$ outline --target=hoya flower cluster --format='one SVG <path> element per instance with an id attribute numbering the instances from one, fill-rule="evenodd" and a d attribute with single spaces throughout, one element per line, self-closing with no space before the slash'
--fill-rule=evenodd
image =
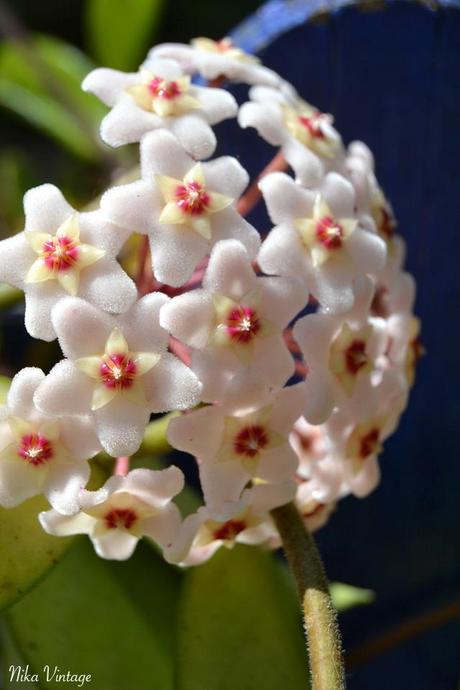
<path id="1" fill-rule="evenodd" d="M 228 41 L 197 39 L 190 45 L 165 44 L 154 48 L 136 74 L 98 68 L 89 74 L 82 85 L 111 108 L 101 124 L 101 138 L 112 147 L 140 141 L 141 177 L 136 182 L 108 189 L 95 212 L 80 213 L 71 208 L 57 188 L 47 183 L 24 196 L 25 230 L 0 244 L 0 279 L 24 290 L 26 297 L 25 325 L 32 337 L 59 341 L 64 356 L 46 376 L 40 369 L 25 368 L 14 377 L 0 424 L 0 505 L 10 508 L 37 494 L 44 494 L 52 507 L 38 516 L 45 530 L 56 535 L 88 533 L 100 557 L 126 559 L 144 534 L 156 541 L 169 561 L 184 564 L 200 563 L 221 547 L 240 542 L 276 547 L 280 541 L 269 511 L 294 499 L 310 530 L 322 526 L 342 496 L 366 496 L 379 482 L 378 455 L 404 409 L 419 355 L 418 322 L 413 315 L 414 281 L 403 269 L 404 243 L 395 233 L 396 220 L 375 176 L 371 151 L 360 141 L 345 147 L 331 117 L 301 99 L 292 86 Z M 155 471 L 145 468 L 129 471 L 129 457 L 137 453 L 152 413 L 178 412 L 169 422 L 168 439 L 173 447 L 196 458 L 204 501 L 197 512 L 183 519 L 173 500 L 184 487 L 183 473 L 175 466 Z M 213 158 L 216 140 L 212 125 L 235 116 L 241 127 L 253 127 L 274 149 L 278 170 L 262 176 L 257 191 L 245 196 L 249 175 L 234 156 Z M 135 232 L 150 244 L 151 270 L 144 260 L 148 244 L 142 244 L 137 286 L 116 260 L 124 243 Z M 89 461 L 102 450 L 117 459 L 113 476 L 97 491 L 88 491 Z M 265 238 L 242 217 L 259 193 L 274 226 Z M 223 85 L 233 81 L 249 84 L 249 101 L 239 105 Z"/>

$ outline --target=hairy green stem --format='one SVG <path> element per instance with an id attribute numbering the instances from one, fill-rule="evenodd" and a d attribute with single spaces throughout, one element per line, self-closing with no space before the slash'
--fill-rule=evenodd
<path id="1" fill-rule="evenodd" d="M 303 520 L 294 504 L 291 503 L 270 511 L 280 534 L 287 559 L 296 581 L 300 600 L 303 608 L 304 624 L 309 655 L 312 690 L 344 690 L 345 682 L 340 633 L 337 620 L 337 613 L 332 602 L 324 569 L 316 544 L 304 524 Z"/>

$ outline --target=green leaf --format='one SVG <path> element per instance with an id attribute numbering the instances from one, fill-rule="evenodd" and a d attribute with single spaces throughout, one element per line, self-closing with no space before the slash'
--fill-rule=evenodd
<path id="1" fill-rule="evenodd" d="M 335 607 L 339 612 L 343 612 L 358 606 L 371 604 L 375 599 L 375 594 L 372 590 L 361 588 L 346 584 L 337 582 L 330 583 L 330 593 Z"/>
<path id="2" fill-rule="evenodd" d="M 12 509 L 0 508 L 0 611 L 5 609 L 20 599 L 45 577 L 67 551 L 76 537 L 56 537 L 45 533 L 38 520 L 38 513 L 49 508 L 49 504 L 43 496 L 36 496 Z M 107 477 L 108 469 L 93 461 L 91 465 L 91 474 L 88 487 L 93 490 L 99 488 Z M 9 379 L 8 383 L 1 381 L 0 385 L 9 385 Z"/>
<path id="3" fill-rule="evenodd" d="M 136 0 L 132 3 L 125 0 L 87 0 L 86 9 L 86 28 L 92 53 L 101 64 L 108 67 L 124 70 L 132 70 L 137 69 L 139 63 L 144 59 L 148 44 L 161 18 L 162 10 L 165 4 L 164 0 Z"/>
<path id="4" fill-rule="evenodd" d="M 273 556 L 254 547 L 238 546 L 231 550 L 221 549 L 209 562 L 186 573 L 179 613 L 177 690 L 306 690 L 308 671 L 298 603 L 292 589 L 286 581 L 280 564 L 276 562 Z"/>
<path id="5" fill-rule="evenodd" d="M 99 156 L 99 149 L 91 138 L 74 118 L 62 105 L 50 97 L 33 92 L 5 78 L 0 78 L 0 105 L 9 109 L 23 118 L 32 125 L 41 130 L 54 139 L 70 152 L 83 159 L 91 161 L 96 160 Z"/>
<path id="6" fill-rule="evenodd" d="M 98 124 L 107 110 L 97 99 L 81 90 L 81 82 L 85 75 L 94 67 L 93 63 L 74 47 L 50 36 L 36 35 L 26 42 L 14 40 L 4 40 L 0 47 L 0 103 L 22 117 L 35 127 L 39 128 L 78 157 L 89 160 L 96 160 L 100 155 L 102 150 L 98 141 Z"/>
<path id="7" fill-rule="evenodd" d="M 88 539 L 79 541 L 43 583 L 9 611 L 6 620 L 9 634 L 21 656 L 40 677 L 40 688 L 62 687 L 62 683 L 47 682 L 43 670 L 45 665 L 80 674 L 92 674 L 91 682 L 84 686 L 101 690 L 173 690 L 176 609 L 182 573 L 167 564 L 151 549 L 141 543 L 130 560 L 121 563 L 101 560 L 95 554 Z"/>
<path id="8" fill-rule="evenodd" d="M 20 598 L 50 570 L 70 545 L 72 538 L 60 538 L 49 535 L 43 530 L 37 518 L 39 512 L 49 507 L 44 497 L 35 497 L 12 509 L 0 508 L 0 552 L 2 556 L 0 563 L 0 611 Z"/>

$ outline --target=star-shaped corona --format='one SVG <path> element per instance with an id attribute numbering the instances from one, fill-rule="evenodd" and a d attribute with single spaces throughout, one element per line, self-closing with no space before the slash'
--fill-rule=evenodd
<path id="1" fill-rule="evenodd" d="M 232 40 L 227 37 L 216 41 L 205 37 L 199 37 L 192 40 L 191 43 L 192 47 L 200 51 L 206 52 L 219 55 L 223 55 L 229 58 L 243 62 L 255 63 L 256 64 L 260 62 L 260 61 L 257 57 L 246 52 L 233 44 Z"/>
<path id="2" fill-rule="evenodd" d="M 283 106 L 282 110 L 285 125 L 292 136 L 298 141 L 319 155 L 327 158 L 331 158 L 336 154 L 340 147 L 340 140 L 332 127 L 333 119 L 331 115 L 319 112 L 317 109 L 304 101 L 300 101 L 295 108 L 288 105 Z"/>
<path id="3" fill-rule="evenodd" d="M 352 464 L 353 470 L 357 475 L 362 469 L 364 464 L 369 458 L 374 457 L 381 453 L 383 449 L 382 440 L 382 432 L 387 420 L 383 417 L 379 418 L 374 418 L 356 425 L 348 437 L 345 450 L 345 456 Z"/>
<path id="4" fill-rule="evenodd" d="M 140 83 L 126 88 L 126 91 L 143 110 L 150 111 L 162 118 L 180 115 L 203 106 L 200 101 L 189 93 L 191 80 L 189 75 L 178 76 L 174 79 L 169 79 L 156 75 L 148 69 L 140 68 Z"/>
<path id="5" fill-rule="evenodd" d="M 118 395 L 122 395 L 133 402 L 137 402 L 142 405 L 147 404 L 143 389 L 138 380 L 156 365 L 160 359 L 160 354 L 144 352 L 131 353 L 126 340 L 120 328 L 115 327 L 110 334 L 106 342 L 104 353 L 97 355 L 79 358 L 75 362 L 76 367 L 82 372 L 96 381 L 92 401 L 92 411 L 98 410 L 108 404 Z"/>
<path id="6" fill-rule="evenodd" d="M 319 267 L 327 261 L 340 255 L 345 246 L 348 239 L 355 229 L 358 223 L 357 219 L 349 218 L 336 218 L 333 214 L 325 200 L 318 194 L 314 203 L 312 217 L 294 220 L 294 225 L 300 235 L 304 245 L 311 255 L 313 267 Z"/>
<path id="7" fill-rule="evenodd" d="M 373 362 L 368 351 L 368 345 L 372 332 L 372 326 L 368 324 L 357 331 L 352 329 L 346 322 L 339 333 L 335 338 L 331 345 L 329 359 L 329 368 L 345 391 L 348 396 L 352 394 L 356 383 L 357 377 L 373 370 Z"/>
<path id="8" fill-rule="evenodd" d="M 40 232 L 26 232 L 25 237 L 33 251 L 39 256 L 30 268 L 24 279 L 24 283 L 38 283 L 50 280 L 55 280 L 70 294 L 74 296 L 78 293 L 80 274 L 82 270 L 100 260 L 106 254 L 103 249 L 81 242 L 77 215 L 73 214 L 61 224 L 54 235 Z"/>
<path id="9" fill-rule="evenodd" d="M 226 208 L 232 204 L 234 199 L 207 189 L 204 172 L 201 163 L 196 163 L 181 180 L 163 175 L 157 175 L 156 180 L 164 199 L 166 203 L 159 218 L 159 223 L 172 225 L 183 224 L 192 229 L 206 239 L 212 239 L 212 228 L 209 216 Z"/>

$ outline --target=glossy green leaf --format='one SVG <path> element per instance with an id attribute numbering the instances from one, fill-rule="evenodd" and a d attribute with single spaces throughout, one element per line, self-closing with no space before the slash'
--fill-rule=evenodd
<path id="1" fill-rule="evenodd" d="M 39 586 L 9 611 L 6 620 L 9 634 L 21 656 L 40 676 L 40 688 L 62 687 L 62 683 L 47 682 L 43 670 L 45 665 L 80 674 L 92 674 L 91 682 L 84 686 L 100 690 L 174 690 L 174 662 L 176 609 L 182 573 L 167 564 L 151 549 L 140 543 L 133 557 L 122 563 L 105 561 L 95 555 L 89 540 L 82 539 Z"/>
<path id="2" fill-rule="evenodd" d="M 330 583 L 330 594 L 336 609 L 340 612 L 343 612 L 358 606 L 367 605 L 371 603 L 375 600 L 375 594 L 372 590 L 361 588 L 346 584 L 337 582 Z"/>
<path id="3" fill-rule="evenodd" d="M 94 161 L 100 154 L 101 148 L 97 137 L 99 121 L 106 111 L 103 105 L 90 95 L 81 91 L 81 82 L 86 74 L 94 67 L 90 60 L 74 47 L 53 37 L 38 34 L 26 42 L 7 40 L 0 45 L 0 104 L 8 108 L 44 132 L 77 156 Z"/>
<path id="4" fill-rule="evenodd" d="M 13 509 L 0 508 L 0 611 L 21 597 L 48 572 L 68 548 L 73 538 L 60 538 L 49 535 L 43 530 L 37 518 L 39 512 L 49 507 L 47 501 L 42 497 L 34 497 Z"/>
<path id="5" fill-rule="evenodd" d="M 204 565 L 189 570 L 185 577 L 179 615 L 178 644 L 178 667 L 177 690 L 306 690 L 308 683 L 307 662 L 298 603 L 293 590 L 286 581 L 281 566 L 272 555 L 254 547 L 237 546 L 231 551 L 223 549 Z"/>
<path id="6" fill-rule="evenodd" d="M 5 78 L 0 78 L 0 105 L 9 109 L 23 118 L 32 125 L 41 130 L 54 139 L 73 154 L 81 158 L 92 161 L 99 157 L 99 150 L 94 141 L 84 129 L 66 109 L 58 102 L 52 98 L 29 90 Z"/>
<path id="7" fill-rule="evenodd" d="M 162 10 L 165 4 L 164 0 L 136 0 L 132 2 L 125 0 L 87 0 L 86 11 L 86 27 L 92 53 L 101 65 L 123 70 L 135 70 L 144 58 L 157 26 L 161 17 Z"/>

